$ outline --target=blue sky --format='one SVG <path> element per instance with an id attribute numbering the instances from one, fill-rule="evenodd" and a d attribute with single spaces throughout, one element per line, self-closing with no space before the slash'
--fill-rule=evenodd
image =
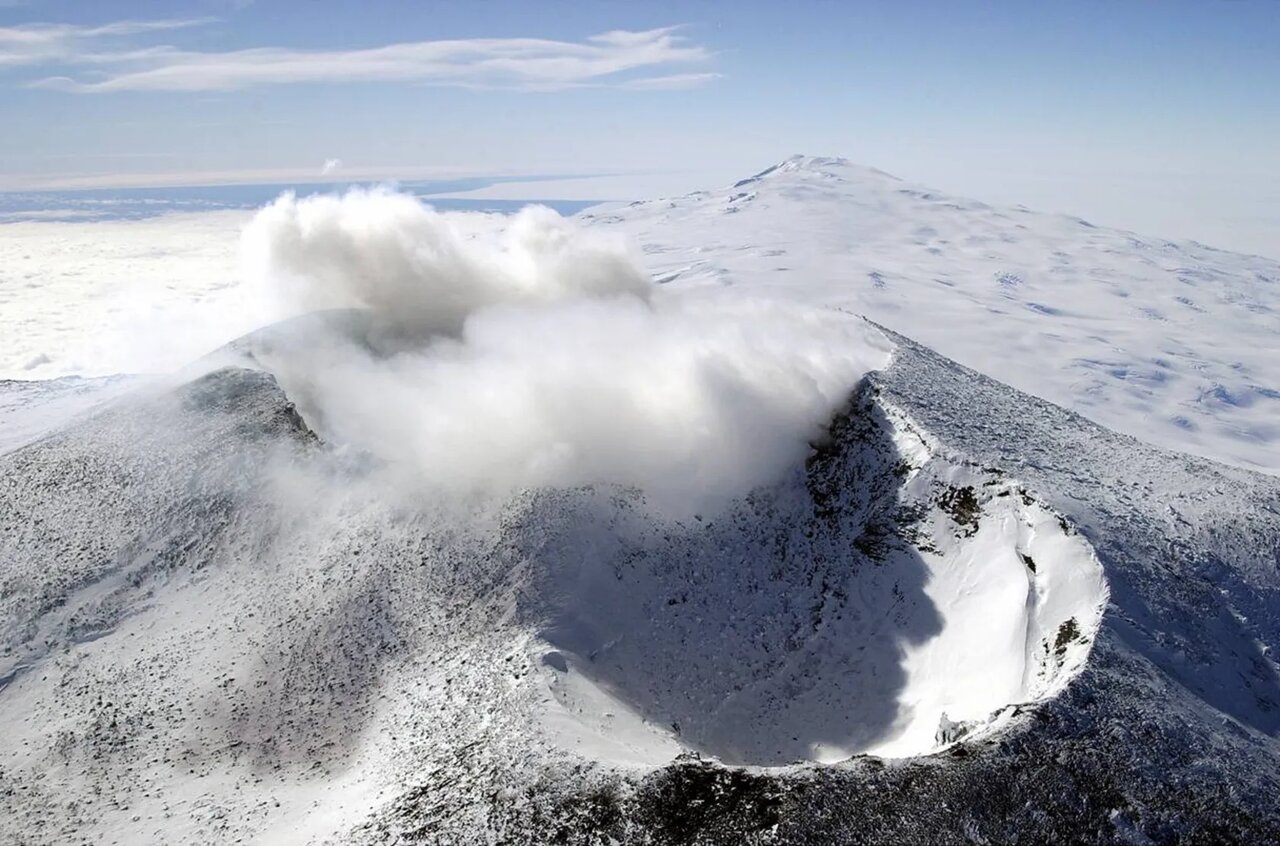
<path id="1" fill-rule="evenodd" d="M 709 186 L 798 152 L 840 155 L 946 190 L 1095 217 L 1101 222 L 1279 254 L 1280 226 L 1280 2 L 1239 0 L 1022 3 L 698 2 L 405 2 L 306 0 L 151 2 L 147 0 L 0 0 L 0 187 L 283 180 L 318 174 L 325 160 L 341 160 L 334 172 L 350 178 L 487 173 L 638 173 L 635 190 Z"/>

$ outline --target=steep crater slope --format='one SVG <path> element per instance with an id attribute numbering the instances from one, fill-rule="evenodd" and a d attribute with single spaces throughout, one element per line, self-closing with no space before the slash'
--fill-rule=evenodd
<path id="1" fill-rule="evenodd" d="M 351 837 L 358 842 L 400 842 L 452 836 L 458 842 L 544 842 L 711 843 L 1020 842 L 1028 839 L 1057 842 L 1275 842 L 1280 839 L 1280 672 L 1275 663 L 1280 603 L 1280 483 L 1266 476 L 1151 447 L 964 368 L 906 338 L 888 332 L 897 346 L 891 367 L 872 376 L 874 400 L 890 413 L 904 412 L 938 438 L 937 454 L 955 452 L 1014 472 L 1092 545 L 1107 577 L 1107 607 L 1084 668 L 1060 694 L 1013 715 L 1002 730 L 978 733 L 942 752 L 888 762 L 863 754 L 839 764 L 773 768 L 735 768 L 687 754 L 659 768 L 582 767 L 581 762 L 551 762 L 533 783 L 505 771 L 481 778 L 493 797 L 476 800 L 477 788 L 445 787 L 442 777 L 420 778 Z M 469 753 L 448 778 L 484 772 L 484 756 Z"/>
<path id="2" fill-rule="evenodd" d="M 522 614 L 537 625 L 549 651 L 540 658 L 556 703 L 547 710 L 560 741 L 587 755 L 617 762 L 661 762 L 683 747 L 735 764 L 779 765 L 802 761 L 833 762 L 860 753 L 901 756 L 931 752 L 1055 692 L 1084 664 L 1107 595 L 1101 569 L 1089 546 L 1057 515 L 1003 473 L 951 457 L 902 415 L 877 400 L 874 389 L 864 383 L 802 470 L 774 489 L 760 490 L 713 518 L 677 523 L 656 521 L 638 500 L 613 495 L 607 504 L 560 496 L 548 504 L 561 515 L 523 556 L 535 587 L 522 598 Z"/>
<path id="3" fill-rule="evenodd" d="M 948 453 L 864 383 L 803 466 L 716 514 L 676 519 L 656 512 L 639 491 L 608 487 L 527 491 L 477 515 L 426 501 L 387 497 L 378 463 L 330 451 L 263 370 L 222 369 L 169 389 L 155 385 L 63 430 L 0 457 L 0 596 L 6 621 L 0 701 L 0 831 L 26 841 L 224 842 L 235 837 L 366 840 L 392 836 L 402 821 L 434 836 L 455 830 L 462 842 L 504 837 L 511 797 L 532 796 L 557 773 L 599 774 L 664 773 L 682 752 L 764 766 L 841 760 L 861 752 L 908 757 L 976 736 L 1063 687 L 1084 665 L 1107 593 L 1091 549 L 1019 483 Z"/>
<path id="4" fill-rule="evenodd" d="M 862 382 L 802 467 L 713 515 L 672 519 L 647 502 L 643 492 L 608 487 L 535 492 L 506 506 L 500 557 L 518 581 L 517 618 L 539 634 L 530 649 L 550 693 L 543 723 L 562 747 L 594 759 L 621 764 L 662 764 L 685 750 L 707 754 L 731 764 L 781 765 L 802 761 L 833 762 L 862 752 L 894 757 L 926 753 L 999 722 L 1014 709 L 1057 692 L 1083 665 L 1107 595 L 1100 568 L 1088 544 L 1015 480 L 947 452 Z M 225 352 L 270 368 L 335 333 L 385 356 L 402 344 L 359 312 L 330 312 L 308 316 L 250 336 Z M 308 420 L 323 436 L 324 416 L 314 413 Z"/>
<path id="5" fill-rule="evenodd" d="M 1269 477 L 1154 448 L 966 369 L 905 337 L 888 333 L 898 347 L 891 367 L 870 377 L 882 407 L 904 411 L 952 451 L 1016 473 L 1092 545 L 1108 581 L 1107 605 L 1085 667 L 1061 693 L 1013 715 L 1003 730 L 978 733 L 940 753 L 893 761 L 862 754 L 837 765 L 739 769 L 690 755 L 653 770 L 553 763 L 535 783 L 496 776 L 478 828 L 448 822 L 477 807 L 471 790 L 439 789 L 440 779 L 421 779 L 355 835 L 360 842 L 411 842 L 424 825 L 464 842 L 589 843 L 604 840 L 639 844 L 994 843 L 1036 841 L 1093 843 L 1266 842 L 1280 841 L 1280 671 L 1274 659 L 1280 628 L 1280 483 Z"/>

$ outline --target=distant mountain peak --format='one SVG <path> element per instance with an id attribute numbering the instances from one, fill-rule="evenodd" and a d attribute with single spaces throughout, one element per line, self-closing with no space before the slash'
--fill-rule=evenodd
<path id="1" fill-rule="evenodd" d="M 795 154 L 782 161 L 776 168 L 783 170 L 821 170 L 831 168 L 844 168 L 855 166 L 848 159 L 841 157 L 810 156 L 802 154 Z"/>
<path id="2" fill-rule="evenodd" d="M 843 157 L 826 157 L 795 154 L 764 170 L 736 183 L 734 187 L 741 187 L 775 175 L 786 174 L 815 174 L 823 177 L 839 179 L 851 176 L 866 176 L 871 175 L 896 181 L 900 181 L 898 177 L 878 169 L 856 164 Z"/>

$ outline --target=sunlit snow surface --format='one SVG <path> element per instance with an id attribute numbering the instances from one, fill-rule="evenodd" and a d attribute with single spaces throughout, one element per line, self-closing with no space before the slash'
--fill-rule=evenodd
<path id="1" fill-rule="evenodd" d="M 728 285 L 865 314 L 987 375 L 1158 445 L 1275 473 L 1280 467 L 1280 261 L 1093 226 L 1084 220 L 952 197 L 840 159 L 797 157 L 731 187 L 585 212 L 599 224 L 625 231 L 641 244 L 647 265 L 657 278 L 675 285 Z"/>

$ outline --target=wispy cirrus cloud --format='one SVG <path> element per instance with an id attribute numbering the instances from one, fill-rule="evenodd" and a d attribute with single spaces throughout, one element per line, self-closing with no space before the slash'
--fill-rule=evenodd
<path id="1" fill-rule="evenodd" d="M 0 67 L 39 65 L 68 69 L 66 73 L 28 81 L 27 86 L 84 94 L 135 91 L 205 92 L 238 90 L 261 86 L 312 83 L 398 82 L 461 87 L 546 90 L 604 86 L 643 89 L 687 88 L 717 78 L 717 73 L 676 71 L 710 61 L 712 52 L 678 34 L 676 26 L 643 31 L 610 31 L 576 41 L 529 38 L 479 38 L 405 42 L 369 48 L 341 50 L 309 50 L 269 47 L 213 52 L 185 50 L 166 45 L 142 46 L 122 43 L 119 38 L 200 25 L 207 19 L 156 21 L 129 21 L 95 27 L 37 24 L 0 29 Z"/>
<path id="2" fill-rule="evenodd" d="M 201 26 L 213 22 L 212 18 L 179 19 L 140 21 L 122 21 L 96 26 L 36 23 L 0 28 L 0 68 L 17 66 L 59 63 L 91 63 L 100 58 L 127 55 L 121 52 L 95 53 L 97 49 L 109 47 L 112 42 L 129 36 Z"/>

